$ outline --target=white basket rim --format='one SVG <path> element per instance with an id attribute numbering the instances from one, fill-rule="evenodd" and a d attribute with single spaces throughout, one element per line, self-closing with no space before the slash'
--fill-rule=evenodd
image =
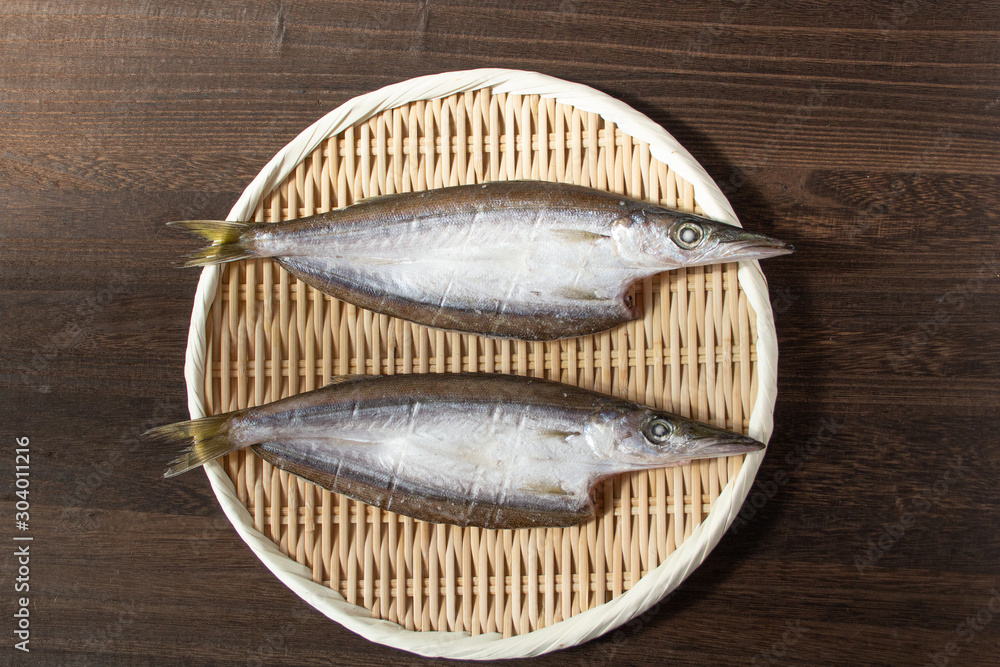
<path id="1" fill-rule="evenodd" d="M 525 634 L 504 638 L 499 632 L 473 636 L 469 632 L 411 631 L 390 621 L 372 618 L 368 610 L 349 603 L 337 592 L 312 580 L 310 569 L 282 553 L 272 541 L 255 529 L 253 518 L 236 495 L 235 486 L 217 461 L 204 467 L 225 514 L 252 551 L 277 578 L 324 615 L 372 641 L 431 657 L 484 660 L 533 656 L 583 643 L 618 627 L 649 609 L 677 586 L 701 564 L 732 523 L 748 494 L 765 452 L 749 454 L 739 472 L 720 493 L 709 514 L 680 547 L 621 596 L 562 621 Z M 622 131 L 648 144 L 652 155 L 694 186 L 695 199 L 709 218 L 740 225 L 736 215 L 720 189 L 704 169 L 666 130 L 624 103 L 590 87 L 534 72 L 489 68 L 430 75 L 408 80 L 353 98 L 314 123 L 278 152 L 251 182 L 226 219 L 249 220 L 262 196 L 288 175 L 294 167 L 328 137 L 385 110 L 418 100 L 426 100 L 489 87 L 496 93 L 535 94 L 597 114 L 617 124 Z M 757 397 L 750 414 L 748 434 L 766 443 L 771 435 L 776 394 L 777 342 L 766 283 L 757 261 L 741 261 L 737 279 L 756 315 L 758 378 Z M 205 416 L 204 376 L 206 352 L 206 321 L 221 276 L 218 265 L 203 269 L 193 304 L 184 371 L 191 419 Z"/>

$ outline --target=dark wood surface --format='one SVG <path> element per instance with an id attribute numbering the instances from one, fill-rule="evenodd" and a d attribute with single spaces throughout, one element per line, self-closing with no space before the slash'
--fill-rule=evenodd
<path id="1" fill-rule="evenodd" d="M 418 75 L 487 66 L 531 69 L 594 86 L 636 107 L 672 132 L 721 183 L 746 224 L 795 243 L 796 255 L 766 262 L 782 352 L 776 426 L 757 488 L 733 531 L 667 602 L 607 637 L 535 660 L 539 664 L 993 665 L 1000 654 L 1000 444 L 1000 248 L 998 135 L 1000 66 L 1000 6 L 995 2 L 767 3 L 744 0 L 699 3 L 611 2 L 311 2 L 12 0 L 0 5 L 0 430 L 3 442 L 0 541 L 14 546 L 14 438 L 31 438 L 30 656 L 13 650 L 16 563 L 9 545 L 0 559 L 0 664 L 156 664 L 381 665 L 431 662 L 363 640 L 324 618 L 273 578 L 228 526 L 202 474 L 161 481 L 164 460 L 135 437 L 147 427 L 187 417 L 182 365 L 196 272 L 173 269 L 179 242 L 162 224 L 171 218 L 222 217 L 272 154 L 318 117 L 357 94 Z"/>

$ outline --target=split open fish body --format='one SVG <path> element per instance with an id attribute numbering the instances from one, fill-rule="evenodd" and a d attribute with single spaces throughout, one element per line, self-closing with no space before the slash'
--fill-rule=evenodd
<path id="1" fill-rule="evenodd" d="M 150 436 L 189 446 L 168 471 L 169 477 L 246 446 L 272 464 L 326 488 L 384 509 L 434 522 L 495 528 L 575 525 L 595 515 L 590 490 L 599 479 L 622 472 L 683 464 L 693 459 L 754 451 L 764 446 L 756 440 L 615 397 L 548 380 L 505 375 L 472 373 L 345 377 L 323 388 L 253 408 L 152 430 Z"/>
<path id="2" fill-rule="evenodd" d="M 453 187 L 373 198 L 329 213 L 273 224 L 193 222 L 175 222 L 216 242 L 188 263 L 198 265 L 251 257 L 271 257 L 298 278 L 324 292 L 364 308 L 439 328 L 529 340 L 547 340 L 599 332 L 638 316 L 628 291 L 637 280 L 677 267 L 770 256 L 789 251 L 779 241 L 732 226 L 611 193 L 578 186 L 534 181 L 512 181 Z M 699 242 L 689 249 L 678 234 L 697 234 Z"/>

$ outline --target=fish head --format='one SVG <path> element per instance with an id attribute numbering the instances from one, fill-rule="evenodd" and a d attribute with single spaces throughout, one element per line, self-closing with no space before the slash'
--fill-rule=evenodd
<path id="1" fill-rule="evenodd" d="M 620 416 L 616 427 L 616 457 L 632 466 L 647 468 L 684 464 L 695 459 L 710 458 L 747 453 L 764 449 L 765 444 L 753 438 L 666 412 L 647 409 L 639 409 Z"/>
<path id="2" fill-rule="evenodd" d="M 634 267 L 658 270 L 668 270 L 686 266 L 695 266 L 754 259 L 762 259 L 791 253 L 794 249 L 791 245 L 774 238 L 700 216 L 662 208 L 634 210 L 624 223 L 616 226 L 612 233 L 619 256 Z"/>

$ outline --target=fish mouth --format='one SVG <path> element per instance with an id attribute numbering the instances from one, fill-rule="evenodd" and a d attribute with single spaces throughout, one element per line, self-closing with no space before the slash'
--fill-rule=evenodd
<path id="1" fill-rule="evenodd" d="M 694 455 L 707 458 L 712 457 L 738 455 L 763 450 L 767 445 L 753 438 L 746 436 L 737 436 L 728 438 L 722 437 L 698 439 L 695 444 Z"/>
<path id="2" fill-rule="evenodd" d="M 693 442 L 689 453 L 694 457 L 703 458 L 737 455 L 759 451 L 765 449 L 766 444 L 748 436 L 700 425 L 692 429 L 691 437 Z"/>
<path id="3" fill-rule="evenodd" d="M 720 240 L 724 252 L 728 259 L 735 260 L 764 259 L 793 253 L 794 249 L 792 245 L 778 239 L 762 234 L 748 231 L 735 227 Z"/>
<path id="4" fill-rule="evenodd" d="M 794 247 L 784 242 L 773 239 L 766 242 L 752 243 L 747 243 L 736 251 L 745 259 L 763 259 L 790 254 L 794 252 Z"/>

